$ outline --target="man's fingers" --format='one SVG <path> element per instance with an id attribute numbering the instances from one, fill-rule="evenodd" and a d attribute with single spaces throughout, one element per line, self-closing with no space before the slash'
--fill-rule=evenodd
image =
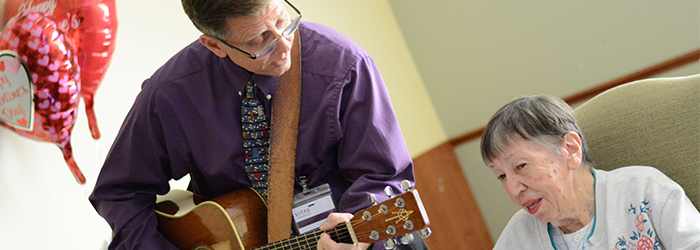
<path id="1" fill-rule="evenodd" d="M 320 229 L 325 231 L 330 230 L 334 228 L 339 224 L 350 220 L 353 216 L 352 214 L 346 213 L 332 213 L 326 218 L 328 219 L 319 226 Z"/>
<path id="2" fill-rule="evenodd" d="M 328 234 L 324 233 L 320 236 L 317 246 L 317 250 L 332 249 L 333 249 L 334 245 L 337 245 L 330 237 Z"/>
<path id="3" fill-rule="evenodd" d="M 320 237 L 317 246 L 317 250 L 364 250 L 368 249 L 371 244 L 367 243 L 350 244 L 338 243 L 332 240 L 328 234 L 324 233 Z"/>
<path id="4" fill-rule="evenodd" d="M 322 233 L 319 239 L 317 246 L 317 250 L 342 250 L 346 249 L 351 250 L 362 250 L 367 249 L 370 245 L 369 243 L 349 244 L 340 244 L 332 240 L 327 233 Z M 354 215 L 347 213 L 331 213 L 327 218 L 327 220 L 320 225 L 319 228 L 324 231 L 330 230 L 336 227 L 338 224 L 346 222 L 352 219 Z"/>

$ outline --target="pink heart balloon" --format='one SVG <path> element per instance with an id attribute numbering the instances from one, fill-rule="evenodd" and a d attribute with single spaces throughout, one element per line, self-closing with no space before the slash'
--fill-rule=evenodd
<path id="1" fill-rule="evenodd" d="M 118 24 L 116 13 L 115 0 L 6 0 L 4 4 L 4 13 L 3 22 L 10 26 L 10 18 L 14 16 L 33 9 L 40 9 L 47 15 L 54 17 L 58 26 L 64 30 L 68 37 L 72 40 L 81 70 L 81 94 L 85 102 L 85 108 L 91 134 L 95 140 L 101 137 L 97 123 L 94 108 L 94 102 L 95 94 L 103 79 L 110 64 L 115 47 L 116 33 Z M 38 18 L 37 15 L 31 15 L 30 20 Z M 26 29 L 37 29 L 26 24 Z"/>
<path id="2" fill-rule="evenodd" d="M 73 51 L 72 41 L 66 38 L 63 30 L 52 17 L 40 12 L 29 12 L 15 17 L 9 22 L 10 26 L 6 27 L 0 43 L 0 50 L 14 51 L 22 59 L 26 69 L 31 77 L 33 85 L 34 121 L 29 131 L 20 129 L 0 121 L 0 125 L 14 131 L 22 136 L 36 140 L 55 143 L 62 151 L 64 158 L 76 180 L 81 184 L 85 184 L 85 178 L 74 160 L 70 140 L 70 135 L 76 119 L 80 85 L 80 68 L 76 55 Z M 36 40 L 36 32 L 32 33 L 31 30 L 39 30 L 43 31 Z M 50 62 L 58 62 L 59 68 Z M 73 88 L 79 91 L 65 91 Z M 27 122 L 19 119 L 18 123 Z M 16 38 L 20 41 L 15 44 Z M 39 41 L 39 45 L 30 43 L 35 43 Z M 59 35 L 55 36 L 56 31 Z"/>

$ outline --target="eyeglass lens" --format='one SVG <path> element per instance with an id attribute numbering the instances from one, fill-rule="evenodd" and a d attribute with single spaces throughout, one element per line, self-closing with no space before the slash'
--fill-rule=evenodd
<path id="1" fill-rule="evenodd" d="M 286 8 L 287 13 L 282 13 L 289 18 L 294 18 L 288 26 L 281 32 L 281 36 L 286 38 L 292 35 L 299 25 L 301 18 L 288 4 L 283 4 Z M 279 37 L 277 37 L 272 41 L 264 48 L 255 54 L 256 59 L 262 59 L 270 55 L 276 49 Z"/>

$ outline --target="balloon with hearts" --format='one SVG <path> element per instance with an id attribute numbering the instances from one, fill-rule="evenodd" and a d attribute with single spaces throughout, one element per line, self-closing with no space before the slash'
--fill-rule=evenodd
<path id="1" fill-rule="evenodd" d="M 70 39 L 54 18 L 42 12 L 30 12 L 13 17 L 7 24 L 0 41 L 0 125 L 14 131 L 22 136 L 36 140 L 54 143 L 59 147 L 70 170 L 78 183 L 85 184 L 85 178 L 74 160 L 70 140 L 72 131 L 76 118 L 81 86 L 80 77 L 81 73 L 76 54 Z"/>
<path id="2" fill-rule="evenodd" d="M 60 27 L 64 29 L 73 43 L 82 70 L 81 77 L 81 94 L 85 102 L 85 108 L 91 134 L 94 139 L 99 139 L 101 135 L 98 127 L 94 110 L 94 100 L 95 94 L 101 83 L 109 66 L 115 47 L 116 32 L 118 23 L 116 13 L 115 0 L 5 0 L 4 5 L 3 22 L 5 23 L 11 18 L 19 13 L 25 13 L 31 11 L 42 12 L 55 18 Z"/>

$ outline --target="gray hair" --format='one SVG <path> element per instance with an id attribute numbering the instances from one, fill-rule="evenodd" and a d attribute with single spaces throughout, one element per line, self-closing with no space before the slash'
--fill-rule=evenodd
<path id="1" fill-rule="evenodd" d="M 497 111 L 491 118 L 482 136 L 481 145 L 481 154 L 484 162 L 489 162 L 499 157 L 515 139 L 520 138 L 537 142 L 552 150 L 557 156 L 559 151 L 555 149 L 562 144 L 564 140 L 563 136 L 571 131 L 577 133 L 582 142 L 582 165 L 588 168 L 592 167 L 593 163 L 589 155 L 587 144 L 573 114 L 573 109 L 560 98 L 549 96 L 530 96 L 517 99 L 509 103 Z"/>
<path id="2" fill-rule="evenodd" d="M 252 16 L 260 12 L 271 0 L 181 0 L 182 5 L 185 12 L 196 28 L 203 33 L 217 38 L 224 39 L 230 35 L 232 31 L 228 30 L 227 22 L 230 18 L 234 18 L 242 16 Z"/>

